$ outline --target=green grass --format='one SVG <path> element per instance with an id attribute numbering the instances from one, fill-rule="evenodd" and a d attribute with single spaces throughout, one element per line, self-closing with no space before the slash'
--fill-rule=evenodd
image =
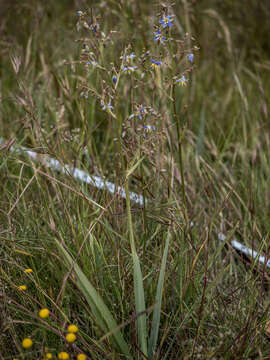
<path id="1" fill-rule="evenodd" d="M 51 352 L 56 360 L 59 351 L 67 351 L 73 360 L 81 352 L 91 359 L 269 359 L 269 270 L 256 260 L 244 259 L 230 246 L 230 240 L 235 239 L 263 254 L 269 253 L 269 214 L 270 138 L 268 128 L 270 85 L 267 35 L 270 29 L 267 19 L 270 14 L 268 2 L 251 1 L 247 7 L 228 1 L 181 1 L 169 10 L 174 13 L 174 25 L 165 37 L 182 41 L 159 44 L 153 42 L 154 25 L 158 25 L 162 9 L 158 3 L 109 1 L 93 3 L 87 21 L 101 24 L 96 34 L 84 28 L 76 32 L 77 10 L 90 10 L 86 8 L 77 9 L 72 2 L 41 2 L 36 5 L 31 0 L 11 6 L 3 6 L 0 14 L 3 18 L 0 65 L 1 79 L 0 137 L 6 140 L 16 139 L 15 147 L 25 146 L 40 154 L 36 161 L 19 152 L 10 151 L 7 145 L 1 147 L 0 250 L 1 257 L 0 272 L 0 359 L 43 359 L 46 352 Z M 126 189 L 127 199 L 84 183 L 46 166 L 46 156 L 53 157 L 61 163 L 80 168 L 92 175 L 100 176 Z M 123 56 L 132 52 L 137 55 L 133 62 L 138 68 L 131 74 L 122 74 Z M 65 339 L 69 323 L 77 324 L 79 331 L 76 342 L 69 345 Z M 130 191 L 143 195 L 144 206 L 128 200 Z M 149 51 L 154 59 L 164 61 L 160 70 L 151 69 Z M 51 310 L 49 319 L 39 319 L 38 312 L 42 307 Z M 184 73 L 190 80 L 183 88 L 174 81 Z M 22 349 L 21 342 L 30 336 L 34 345 L 29 349 Z M 142 120 L 135 114 L 141 104 L 148 110 Z M 186 53 L 195 54 L 195 66 L 187 62 Z M 226 244 L 217 240 L 220 231 L 227 236 Z M 155 131 L 143 132 L 142 125 L 155 126 Z M 102 103 L 114 105 L 112 110 L 102 110 Z M 27 285 L 27 291 L 18 291 L 18 285 Z M 24 268 L 33 268 L 33 273 L 25 274 Z M 98 67 L 84 64 L 96 60 Z M 115 85 L 111 79 L 114 74 L 118 78 Z"/>

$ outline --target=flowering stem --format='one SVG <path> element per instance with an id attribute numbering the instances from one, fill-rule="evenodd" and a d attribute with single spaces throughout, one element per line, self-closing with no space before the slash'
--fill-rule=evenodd
<path id="1" fill-rule="evenodd" d="M 140 165 L 140 172 L 141 180 L 143 187 L 143 227 L 144 231 L 143 242 L 143 259 L 144 259 L 146 244 L 146 234 L 147 224 L 146 207 L 146 196 L 144 182 L 144 172 L 143 174 L 142 162 Z M 141 136 L 140 139 L 140 158 L 142 157 L 141 150 Z"/>
<path id="2" fill-rule="evenodd" d="M 180 122 L 177 115 L 176 106 L 175 84 L 173 84 L 173 104 L 174 118 L 176 121 L 177 130 L 178 146 L 178 153 L 179 167 L 181 179 L 181 184 L 183 201 L 184 205 L 184 214 L 186 222 L 188 220 L 187 211 L 186 193 L 185 190 L 184 171 L 183 165 L 182 150 L 182 140 L 181 135 Z"/>

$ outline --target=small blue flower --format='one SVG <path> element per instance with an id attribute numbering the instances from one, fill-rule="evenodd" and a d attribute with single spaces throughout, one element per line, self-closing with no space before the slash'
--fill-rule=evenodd
<path id="1" fill-rule="evenodd" d="M 86 98 L 84 99 L 88 99 L 88 93 L 86 92 L 82 92 L 80 95 L 80 96 Z"/>
<path id="2" fill-rule="evenodd" d="M 90 62 L 89 60 L 86 64 L 89 65 L 93 65 L 91 66 L 95 67 L 99 64 L 97 62 L 93 61 Z"/>
<path id="3" fill-rule="evenodd" d="M 100 104 L 102 105 L 102 110 L 113 110 L 114 107 L 110 104 L 112 103 L 105 104 L 105 103 Z"/>
<path id="4" fill-rule="evenodd" d="M 182 86 L 186 86 L 188 81 L 190 80 L 186 78 L 185 78 L 184 74 L 181 78 L 176 80 L 176 82 L 181 84 Z"/>
<path id="5" fill-rule="evenodd" d="M 132 66 L 130 67 L 124 67 L 123 66 L 122 71 L 125 72 L 129 73 L 134 72 L 137 67 L 138 66 Z"/>
<path id="6" fill-rule="evenodd" d="M 162 62 L 161 61 L 157 61 L 153 59 L 151 59 L 151 64 L 152 62 L 151 66 L 155 68 L 157 68 L 161 66 L 162 64 Z"/>
<path id="7" fill-rule="evenodd" d="M 114 75 L 112 78 L 113 83 L 116 84 L 117 80 L 117 77 Z"/>
<path id="8" fill-rule="evenodd" d="M 164 43 L 162 42 L 166 39 L 165 36 L 164 37 L 159 29 L 158 31 L 154 33 L 154 40 L 159 42 Z"/>
<path id="9" fill-rule="evenodd" d="M 137 56 L 133 53 L 130 54 L 124 57 L 124 60 L 128 62 L 129 62 Z"/>
<path id="10" fill-rule="evenodd" d="M 97 33 L 98 30 L 100 25 L 97 23 L 95 25 L 91 24 L 90 23 L 89 28 L 93 33 Z"/>
<path id="11" fill-rule="evenodd" d="M 138 106 L 136 114 L 139 118 L 141 121 L 143 118 L 143 116 L 146 112 L 146 110 L 144 106 L 143 105 L 139 105 L 141 106 Z"/>
<path id="12" fill-rule="evenodd" d="M 81 11 L 77 11 L 77 16 L 79 16 L 79 17 L 83 15 L 83 12 Z"/>
<path id="13" fill-rule="evenodd" d="M 144 125 L 146 126 L 143 126 L 144 131 L 147 132 L 153 131 L 157 129 L 156 128 L 155 126 L 148 125 Z"/>
<path id="14" fill-rule="evenodd" d="M 160 20 L 160 24 L 162 24 L 163 28 L 169 27 L 173 25 L 172 21 L 172 17 L 170 15 L 168 16 L 162 16 L 164 17 Z"/>
<path id="15" fill-rule="evenodd" d="M 194 62 L 194 54 L 191 53 L 187 55 L 187 59 L 192 63 Z"/>

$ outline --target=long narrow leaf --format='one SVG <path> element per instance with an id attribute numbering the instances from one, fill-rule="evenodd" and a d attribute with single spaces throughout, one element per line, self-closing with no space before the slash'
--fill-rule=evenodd
<path id="1" fill-rule="evenodd" d="M 125 185 L 126 197 L 127 212 L 129 233 L 130 239 L 130 243 L 132 252 L 134 284 L 135 305 L 136 309 L 136 314 L 142 313 L 146 311 L 145 302 L 144 292 L 143 285 L 143 279 L 139 259 L 136 250 L 133 229 L 131 210 L 130 203 L 129 193 L 128 180 Z M 137 325 L 140 348 L 144 355 L 147 356 L 147 340 L 146 317 L 145 313 L 139 316 L 137 320 Z"/>
<path id="2" fill-rule="evenodd" d="M 160 320 L 161 308 L 162 298 L 162 294 L 164 281 L 166 266 L 168 252 L 170 236 L 170 233 L 168 232 L 164 251 L 162 261 L 160 272 L 157 289 L 156 294 L 155 302 L 156 302 L 153 314 L 152 324 L 151 331 L 149 346 L 148 355 L 151 358 L 149 359 L 153 358 L 154 352 L 156 347 L 158 336 Z"/>
<path id="3" fill-rule="evenodd" d="M 132 256 L 133 260 L 134 280 L 135 305 L 136 307 L 136 314 L 138 314 L 145 311 L 146 307 L 145 306 L 145 301 L 143 285 L 143 281 L 141 269 L 139 259 L 137 254 L 134 250 Z M 140 315 L 137 320 L 138 328 L 138 334 L 139 340 L 141 347 L 142 352 L 146 355 L 147 355 L 147 338 L 146 319 L 146 315 L 145 313 L 141 315 Z"/>
<path id="4" fill-rule="evenodd" d="M 76 263 L 74 266 L 74 271 L 77 277 L 78 287 L 84 295 L 87 301 L 90 306 L 97 324 L 105 333 L 112 331 L 112 336 L 115 342 L 119 349 L 127 358 L 131 359 L 131 357 L 128 346 L 123 337 L 120 331 L 113 332 L 118 326 L 114 318 L 106 305 L 100 296 L 85 275 Z M 58 248 L 64 257 L 65 262 L 70 266 L 72 266 L 73 262 L 72 258 L 60 243 L 55 239 Z"/>

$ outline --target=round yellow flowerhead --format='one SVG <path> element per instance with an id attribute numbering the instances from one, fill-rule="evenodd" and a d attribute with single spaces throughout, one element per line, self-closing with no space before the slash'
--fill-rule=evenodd
<path id="1" fill-rule="evenodd" d="M 23 339 L 22 343 L 22 347 L 28 349 L 26 348 L 30 348 L 31 347 L 33 343 L 31 339 L 30 338 L 26 338 L 24 339 Z"/>
<path id="2" fill-rule="evenodd" d="M 74 342 L 76 339 L 76 335 L 73 333 L 68 333 L 66 336 L 66 340 L 69 342 Z"/>
<path id="3" fill-rule="evenodd" d="M 21 291 L 25 291 L 27 288 L 27 286 L 25 285 L 20 285 L 19 287 L 18 285 L 18 290 Z"/>
<path id="4" fill-rule="evenodd" d="M 48 317 L 50 313 L 48 309 L 46 308 L 44 308 L 40 310 L 39 315 L 41 318 L 47 318 Z"/>
<path id="5" fill-rule="evenodd" d="M 23 271 L 26 273 L 31 273 L 34 271 L 30 268 L 27 268 Z"/>
<path id="6" fill-rule="evenodd" d="M 78 331 L 78 327 L 76 325 L 72 324 L 68 326 L 68 332 L 71 333 L 77 333 Z"/>
<path id="7" fill-rule="evenodd" d="M 53 357 L 54 356 L 50 353 L 46 353 L 46 359 L 52 359 Z"/>
<path id="8" fill-rule="evenodd" d="M 60 352 L 58 355 L 58 359 L 62 360 L 66 360 L 69 359 L 69 354 L 66 352 Z"/>
<path id="9" fill-rule="evenodd" d="M 80 354 L 77 355 L 77 360 L 86 360 L 87 358 L 85 354 L 80 353 Z"/>

